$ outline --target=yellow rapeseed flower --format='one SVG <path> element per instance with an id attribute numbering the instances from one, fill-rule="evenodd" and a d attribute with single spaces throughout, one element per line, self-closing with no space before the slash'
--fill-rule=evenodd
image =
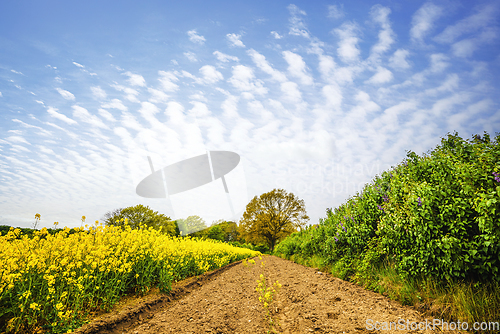
<path id="1" fill-rule="evenodd" d="M 30 306 L 31 309 L 36 310 L 40 310 L 40 305 L 36 303 L 31 303 Z"/>
<path id="2" fill-rule="evenodd" d="M 48 234 L 45 228 L 32 238 L 23 235 L 19 229 L 11 229 L 6 236 L 0 236 L 0 290 L 19 288 L 17 305 L 13 306 L 20 323 L 27 323 L 33 320 L 27 318 L 29 312 L 23 313 L 26 304 L 31 309 L 52 308 L 57 312 L 53 318 L 39 318 L 40 323 L 50 324 L 78 316 L 68 311 L 75 308 L 74 301 L 89 303 L 97 296 L 110 296 L 109 300 L 114 300 L 113 292 L 133 288 L 139 291 L 148 291 L 160 278 L 142 274 L 149 267 L 163 268 L 162 274 L 172 281 L 178 280 L 226 265 L 231 262 L 258 256 L 258 252 L 231 246 L 218 241 L 198 240 L 188 237 L 172 237 L 153 229 L 132 229 L 129 225 L 125 229 L 114 226 L 92 227 L 92 233 L 69 233 L 70 229 L 66 227 L 54 234 Z M 21 280 L 28 274 L 38 277 L 43 283 L 40 290 L 32 293 Z M 128 276 L 134 268 L 136 277 L 144 277 L 144 286 L 124 286 L 129 283 Z M 88 293 L 93 290 L 94 296 Z M 86 217 L 82 216 L 82 224 Z"/>

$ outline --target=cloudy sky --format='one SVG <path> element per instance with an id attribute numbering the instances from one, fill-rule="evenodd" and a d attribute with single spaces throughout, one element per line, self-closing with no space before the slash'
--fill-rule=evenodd
<path id="1" fill-rule="evenodd" d="M 499 83 L 500 71 L 500 1 L 296 1 L 202 1 L 16 1 L 0 2 L 0 225 L 32 227 L 35 213 L 41 213 L 41 226 L 80 226 L 83 214 L 89 223 L 102 218 L 106 211 L 141 204 L 178 219 L 197 214 L 208 221 L 239 218 L 250 198 L 280 187 L 303 199 L 312 223 L 325 216 L 325 209 L 338 206 L 378 174 L 401 162 L 408 149 L 420 154 L 435 147 L 448 132 L 457 131 L 464 139 L 485 131 L 493 135 L 500 129 Z M 154 171 L 209 151 L 233 151 L 242 157 L 237 167 L 225 176 L 229 194 L 225 193 L 221 179 L 182 193 L 154 200 L 136 195 L 136 186 L 151 173 L 150 157 Z"/>

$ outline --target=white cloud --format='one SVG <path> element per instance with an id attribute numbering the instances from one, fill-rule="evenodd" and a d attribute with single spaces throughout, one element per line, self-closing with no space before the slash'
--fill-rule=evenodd
<path id="1" fill-rule="evenodd" d="M 226 37 L 230 43 L 231 46 L 238 47 L 245 47 L 245 46 L 241 40 L 240 41 L 241 36 L 233 33 L 229 33 L 231 34 L 227 34 Z"/>
<path id="2" fill-rule="evenodd" d="M 343 62 L 348 63 L 357 62 L 360 54 L 360 50 L 357 47 L 359 40 L 356 33 L 360 30 L 357 25 L 353 23 L 343 23 L 340 28 L 334 29 L 334 32 L 338 35 L 340 39 L 337 51 L 339 56 Z"/>
<path id="3" fill-rule="evenodd" d="M 372 20 L 380 25 L 382 29 L 380 31 L 378 35 L 379 41 L 372 47 L 371 52 L 372 52 L 371 57 L 378 58 L 380 54 L 387 52 L 390 48 L 390 47 L 394 42 L 394 33 L 391 27 L 388 17 L 391 12 L 389 8 L 378 5 L 374 5 L 371 9 L 370 13 Z"/>
<path id="4" fill-rule="evenodd" d="M 287 7 L 291 15 L 289 19 L 290 26 L 289 33 L 290 35 L 301 36 L 309 38 L 309 33 L 303 18 L 306 14 L 306 12 L 299 9 L 295 4 L 291 4 Z"/>
<path id="5" fill-rule="evenodd" d="M 372 101 L 369 94 L 363 91 L 359 91 L 355 96 L 355 100 L 359 103 L 352 108 L 348 115 L 346 119 L 348 123 L 351 127 L 351 132 L 353 128 L 362 128 L 366 123 L 366 117 L 370 114 L 380 110 L 381 109 L 379 105 Z"/>
<path id="6" fill-rule="evenodd" d="M 211 115 L 211 113 L 206 104 L 202 102 L 196 101 L 192 101 L 190 102 L 193 106 L 193 108 L 189 110 L 189 114 L 194 117 L 197 118 L 202 117 L 200 118 L 206 117 Z"/>
<path id="7" fill-rule="evenodd" d="M 477 44 L 475 40 L 473 39 L 464 39 L 452 45 L 452 51 L 455 56 L 462 57 L 470 57 L 474 52 L 477 48 Z"/>
<path id="8" fill-rule="evenodd" d="M 96 99 L 105 99 L 107 96 L 106 92 L 99 86 L 92 86 L 91 89 L 92 93 Z"/>
<path id="9" fill-rule="evenodd" d="M 101 107 L 104 108 L 113 109 L 117 109 L 123 111 L 127 111 L 128 109 L 122 102 L 121 100 L 117 99 L 113 99 L 111 102 L 102 104 Z"/>
<path id="10" fill-rule="evenodd" d="M 354 79 L 356 73 L 361 71 L 363 69 L 360 67 L 340 67 L 335 70 L 334 74 L 334 78 L 336 82 L 340 84 L 345 83 L 351 83 L 355 80 Z"/>
<path id="11" fill-rule="evenodd" d="M 258 121 L 267 124 L 263 126 L 265 126 L 275 119 L 272 113 L 268 111 L 260 101 L 255 100 L 251 100 L 247 102 L 247 110 L 251 112 L 253 114 L 258 116 Z M 262 128 L 261 128 L 257 131 L 262 130 Z"/>
<path id="12" fill-rule="evenodd" d="M 123 91 L 125 94 L 125 98 L 131 102 L 139 103 L 137 96 L 139 93 L 138 91 L 129 87 L 127 87 L 120 85 L 115 84 L 111 86 L 113 87 L 119 91 Z"/>
<path id="13" fill-rule="evenodd" d="M 1 91 L 0 93 L 0 97 L 2 97 L 3 96 Z"/>
<path id="14" fill-rule="evenodd" d="M 108 128 L 97 116 L 89 114 L 88 110 L 80 106 L 76 105 L 72 106 L 73 111 L 73 115 L 74 117 L 79 119 L 82 121 L 95 127 L 107 129 Z"/>
<path id="15" fill-rule="evenodd" d="M 249 67 L 242 65 L 238 65 L 232 67 L 232 77 L 228 81 L 236 88 L 240 90 L 245 92 L 254 93 L 258 95 L 262 95 L 267 94 L 268 90 L 263 85 L 263 81 L 256 79 L 252 69 Z"/>
<path id="16" fill-rule="evenodd" d="M 80 68 L 84 68 L 85 66 L 76 62 L 72 62 L 74 65 Z M 53 68 L 56 69 L 56 67 Z M 48 66 L 50 66 L 49 64 Z"/>
<path id="17" fill-rule="evenodd" d="M 321 75 L 325 81 L 331 81 L 335 78 L 332 77 L 334 71 L 336 67 L 336 64 L 333 58 L 333 57 L 321 54 L 318 56 L 319 60 L 318 70 Z"/>
<path id="18" fill-rule="evenodd" d="M 440 93 L 445 92 L 452 92 L 456 90 L 459 86 L 459 76 L 456 74 L 449 74 L 446 79 L 439 87 L 435 88 L 431 88 L 427 89 L 424 91 L 424 95 L 429 96 L 434 96 Z"/>
<path id="19" fill-rule="evenodd" d="M 368 80 L 367 79 L 366 83 L 373 84 L 381 84 L 386 83 L 392 80 L 393 79 L 393 75 L 391 71 L 383 67 L 378 67 L 377 69 L 377 73 Z"/>
<path id="20" fill-rule="evenodd" d="M 169 72 L 163 71 L 159 71 L 158 73 L 160 77 L 158 80 L 159 80 L 161 84 L 164 91 L 169 92 L 173 92 L 179 89 L 179 86 L 173 82 L 177 82 L 179 79 L 172 72 L 168 71 Z"/>
<path id="21" fill-rule="evenodd" d="M 11 72 L 16 73 L 14 74 L 25 75 L 21 72 L 17 71 L 13 69 L 11 69 Z"/>
<path id="22" fill-rule="evenodd" d="M 223 116 L 226 118 L 230 119 L 239 118 L 238 109 L 238 97 L 231 95 L 230 94 L 223 102 L 221 106 L 221 108 L 223 111 Z"/>
<path id="23" fill-rule="evenodd" d="M 77 124 L 77 122 L 60 113 L 57 112 L 58 109 L 52 107 L 48 107 L 47 111 L 49 114 L 51 116 L 65 122 L 65 123 L 70 124 Z"/>
<path id="24" fill-rule="evenodd" d="M 215 67 L 210 65 L 205 65 L 199 69 L 200 74 L 203 76 L 203 81 L 208 84 L 213 84 L 221 80 L 223 80 L 223 76 L 221 72 L 217 71 Z"/>
<path id="25" fill-rule="evenodd" d="M 196 100 L 202 102 L 208 102 L 207 98 L 202 94 L 204 93 L 200 91 L 196 93 L 189 96 L 189 99 L 192 100 Z"/>
<path id="26" fill-rule="evenodd" d="M 293 103 L 297 103 L 301 102 L 302 98 L 301 92 L 299 91 L 298 86 L 296 83 L 288 81 L 289 82 L 285 82 L 281 83 L 280 87 L 283 94 L 283 98 L 286 102 Z"/>
<path id="27" fill-rule="evenodd" d="M 200 78 L 184 70 L 179 73 L 175 73 L 182 77 L 189 78 L 198 84 L 213 84 L 221 80 L 223 80 L 223 76 L 214 66 L 210 65 L 206 65 L 198 69 L 202 77 Z"/>
<path id="28" fill-rule="evenodd" d="M 50 122 L 45 122 L 45 124 L 53 127 L 64 132 L 73 139 L 77 139 L 78 137 L 78 135 L 68 130 Z"/>
<path id="29" fill-rule="evenodd" d="M 184 117 L 184 108 L 180 103 L 173 101 L 169 102 L 168 101 L 167 107 L 165 111 L 165 113 L 172 125 L 177 126 L 183 123 Z"/>
<path id="30" fill-rule="evenodd" d="M 39 130 L 39 132 L 38 132 L 40 135 L 49 137 L 52 136 L 52 133 L 40 127 L 29 124 L 17 119 L 12 119 L 12 121 L 17 123 L 26 128 L 33 128 Z"/>
<path id="31" fill-rule="evenodd" d="M 448 113 L 456 108 L 456 105 L 461 105 L 466 102 L 470 99 L 470 94 L 466 93 L 456 93 L 456 94 L 439 100 L 433 104 L 430 113 L 435 117 L 446 116 Z"/>
<path id="32" fill-rule="evenodd" d="M 263 55 L 259 53 L 253 49 L 251 49 L 246 52 L 250 55 L 250 56 L 259 69 L 272 76 L 271 77 L 275 80 L 281 82 L 287 81 L 287 79 L 285 75 L 279 71 L 273 68 L 267 61 L 264 55 Z"/>
<path id="33" fill-rule="evenodd" d="M 31 152 L 31 151 L 23 146 L 19 145 L 12 145 L 10 149 L 11 151 L 18 152 Z M 33 177 L 32 175 L 29 176 Z"/>
<path id="34" fill-rule="evenodd" d="M 276 111 L 273 113 L 279 116 L 290 118 L 292 116 L 290 112 L 286 109 L 280 101 L 271 99 L 268 99 L 268 104 Z"/>
<path id="35" fill-rule="evenodd" d="M 327 107 L 332 107 L 336 110 L 340 110 L 342 103 L 343 97 L 342 93 L 340 89 L 337 85 L 327 85 L 322 88 L 322 93 L 325 98 L 327 103 L 326 104 Z"/>
<path id="36" fill-rule="evenodd" d="M 192 62 L 196 62 L 198 61 L 195 54 L 192 52 L 185 52 L 183 53 L 186 58 L 188 58 L 188 60 Z"/>
<path id="37" fill-rule="evenodd" d="M 107 120 L 111 122 L 116 122 L 116 120 L 112 114 L 106 110 L 105 109 L 99 108 L 98 111 L 101 116 Z"/>
<path id="38" fill-rule="evenodd" d="M 203 124 L 206 128 L 206 136 L 208 140 L 208 144 L 215 147 L 220 147 L 225 144 L 224 135 L 226 130 L 222 122 L 218 119 L 214 117 L 209 117 L 203 121 Z"/>
<path id="39" fill-rule="evenodd" d="M 497 39 L 497 34 L 496 29 L 486 28 L 478 37 L 466 39 L 457 42 L 452 45 L 452 51 L 455 56 L 462 57 L 468 57 L 472 56 L 475 51 L 479 48 L 481 44 L 490 43 Z"/>
<path id="40" fill-rule="evenodd" d="M 200 80 L 197 77 L 190 73 L 186 71 L 182 70 L 180 74 L 180 76 L 181 76 L 192 79 L 192 80 L 196 81 Z M 177 72 L 176 74 L 178 74 Z"/>
<path id="41" fill-rule="evenodd" d="M 289 51 L 285 51 L 282 53 L 284 58 L 288 64 L 288 71 L 290 75 L 299 79 L 303 83 L 301 84 L 309 85 L 313 84 L 313 79 L 309 73 L 307 73 L 307 67 L 304 61 L 301 56 Z"/>
<path id="42" fill-rule="evenodd" d="M 410 34 L 412 41 L 423 42 L 424 37 L 432 30 L 434 23 L 443 13 L 443 9 L 430 2 L 426 2 L 422 7 L 420 7 L 417 11 L 412 18 L 412 26 L 410 30 Z"/>
<path id="43" fill-rule="evenodd" d="M 238 62 L 239 61 L 238 57 L 234 56 L 231 56 L 218 51 L 213 52 L 213 53 L 217 58 L 219 61 L 224 62 L 234 61 Z"/>
<path id="44" fill-rule="evenodd" d="M 329 5 L 328 8 L 328 13 L 327 17 L 333 19 L 337 20 L 342 18 L 346 15 L 345 14 L 343 10 L 343 5 L 339 6 L 335 5 Z"/>
<path id="45" fill-rule="evenodd" d="M 126 112 L 123 112 L 122 115 L 121 123 L 124 127 L 138 131 L 143 131 L 144 127 L 139 123 L 135 117 L 135 116 L 130 113 Z"/>
<path id="46" fill-rule="evenodd" d="M 188 34 L 190 41 L 192 41 L 194 43 L 203 44 L 207 40 L 202 36 L 197 34 L 196 30 L 191 30 L 186 33 Z"/>
<path id="47" fill-rule="evenodd" d="M 449 26 L 441 33 L 434 38 L 435 41 L 442 43 L 453 43 L 456 39 L 464 34 L 475 32 L 480 29 L 486 27 L 491 23 L 497 18 L 498 6 L 493 4 L 489 4 L 478 8 L 477 13 L 476 13 L 466 18 L 461 20 L 457 23 L 453 25 Z"/>
<path id="48" fill-rule="evenodd" d="M 20 143 L 24 144 L 31 145 L 24 137 L 20 136 L 11 136 L 6 138 L 5 139 L 5 140 L 11 143 Z"/>
<path id="49" fill-rule="evenodd" d="M 161 124 L 155 116 L 155 114 L 159 113 L 159 110 L 157 106 L 152 103 L 148 102 L 142 102 L 141 105 L 141 109 L 140 107 L 139 112 L 143 118 L 149 122 L 153 127 L 159 126 Z"/>
<path id="50" fill-rule="evenodd" d="M 276 39 L 280 39 L 284 37 L 275 31 L 271 31 L 271 35 Z"/>
<path id="51" fill-rule="evenodd" d="M 402 120 L 402 116 L 406 114 L 411 114 L 411 112 L 417 109 L 417 102 L 409 100 L 411 101 L 404 101 L 398 104 L 388 108 L 384 110 L 382 115 L 374 120 L 373 126 L 377 128 L 383 128 L 387 131 L 393 131 L 401 127 Z"/>
<path id="52" fill-rule="evenodd" d="M 445 69 L 450 65 L 450 63 L 446 61 L 450 59 L 445 55 L 440 53 L 438 54 L 433 54 L 430 56 L 431 60 L 431 64 L 430 71 L 433 72 L 441 72 Z"/>
<path id="53" fill-rule="evenodd" d="M 146 86 L 145 81 L 145 80 L 141 75 L 130 73 L 132 72 L 125 72 L 124 74 L 128 76 L 129 76 L 128 82 L 133 86 L 139 86 L 143 87 Z"/>
<path id="54" fill-rule="evenodd" d="M 404 49 L 399 49 L 390 57 L 389 62 L 389 66 L 390 66 L 396 69 L 403 69 L 401 70 L 407 69 L 411 67 L 410 63 L 406 59 L 409 55 L 409 51 Z"/>
<path id="55" fill-rule="evenodd" d="M 56 155 L 54 151 L 53 150 L 46 147 L 42 145 L 38 145 L 38 147 L 39 151 L 40 151 L 46 154 Z"/>
<path id="56" fill-rule="evenodd" d="M 245 91 L 241 93 L 241 97 L 247 100 L 254 100 L 255 98 L 254 94 Z"/>
<path id="57" fill-rule="evenodd" d="M 148 91 L 151 95 L 149 101 L 153 103 L 165 103 L 168 99 L 168 95 L 162 91 L 151 88 L 148 88 Z"/>
<path id="58" fill-rule="evenodd" d="M 56 88 L 56 89 L 63 98 L 67 100 L 75 100 L 75 96 L 70 92 L 66 90 L 60 88 Z"/>

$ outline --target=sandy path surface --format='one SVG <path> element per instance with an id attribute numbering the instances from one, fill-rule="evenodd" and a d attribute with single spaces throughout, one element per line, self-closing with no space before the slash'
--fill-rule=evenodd
<path id="1" fill-rule="evenodd" d="M 174 289 L 171 297 L 163 296 L 147 299 L 115 314 L 108 315 L 81 328 L 80 333 L 122 333 L 126 334 L 191 333 L 266 333 L 270 328 L 265 317 L 265 312 L 255 290 L 260 274 L 264 275 L 269 285 L 278 280 L 282 286 L 271 305 L 272 315 L 279 321 L 278 333 L 289 333 L 443 333 L 437 327 L 433 330 L 413 330 L 407 327 L 409 323 L 425 321 L 416 310 L 402 305 L 383 296 L 310 268 L 272 256 L 265 256 L 262 260 L 255 258 L 256 263 L 245 266 L 241 263 L 237 263 L 212 273 L 188 280 Z M 402 318 L 406 325 L 399 325 L 399 329 L 387 330 L 373 330 L 376 321 L 380 327 L 384 323 L 397 322 Z M 263 260 L 265 267 L 260 267 Z"/>

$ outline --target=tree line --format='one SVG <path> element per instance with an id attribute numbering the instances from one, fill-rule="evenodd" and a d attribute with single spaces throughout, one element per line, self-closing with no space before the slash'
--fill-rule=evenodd
<path id="1" fill-rule="evenodd" d="M 171 236 L 189 236 L 201 238 L 208 238 L 230 243 L 235 246 L 243 247 L 265 252 L 272 252 L 278 243 L 292 233 L 303 229 L 309 219 L 306 213 L 304 201 L 299 199 L 292 193 L 288 193 L 282 189 L 275 189 L 271 191 L 255 197 L 248 203 L 241 219 L 237 222 L 220 219 L 213 222 L 209 227 L 203 219 L 195 215 L 182 219 L 173 220 L 168 216 L 141 204 L 124 208 L 120 208 L 107 212 L 101 219 L 105 225 L 123 227 L 128 226 L 133 229 L 146 228 L 153 228 Z M 22 228 L 23 235 L 32 236 L 37 224 L 32 229 Z M 12 228 L 9 226 L 0 226 L 0 235 L 6 234 Z M 58 228 L 50 228 L 47 233 L 57 233 Z M 79 229 L 71 229 L 70 233 L 77 233 Z"/>
<path id="2" fill-rule="evenodd" d="M 174 236 L 185 236 L 190 235 L 194 237 L 208 238 L 231 243 L 235 245 L 250 248 L 260 247 L 263 251 L 273 251 L 277 243 L 292 233 L 302 229 L 309 219 L 306 213 L 304 201 L 299 199 L 292 193 L 288 193 L 282 189 L 275 189 L 258 197 L 256 195 L 248 204 L 242 218 L 238 223 L 221 219 L 213 222 L 209 227 L 200 216 L 190 216 L 184 219 L 173 220 L 169 217 L 140 204 L 132 207 L 122 208 L 107 212 L 102 219 L 106 225 L 124 226 L 126 221 L 131 228 L 150 227 L 157 229 L 164 233 Z"/>

